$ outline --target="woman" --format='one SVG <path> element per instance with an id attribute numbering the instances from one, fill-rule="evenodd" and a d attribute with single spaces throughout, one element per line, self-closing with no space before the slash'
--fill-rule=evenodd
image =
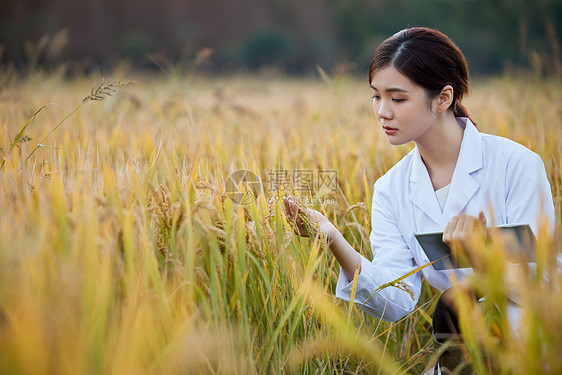
<path id="1" fill-rule="evenodd" d="M 444 291 L 450 287 L 452 273 L 461 281 L 472 269 L 465 269 L 437 271 L 431 265 L 403 280 L 413 295 L 399 288 L 386 288 L 373 295 L 373 291 L 381 285 L 404 275 L 429 261 L 415 238 L 414 233 L 444 231 L 444 241 L 466 243 L 474 227 L 483 223 L 506 224 L 529 224 L 536 236 L 542 216 L 547 218 L 551 230 L 554 224 L 554 205 L 543 162 L 539 156 L 521 145 L 504 138 L 480 133 L 460 101 L 469 92 L 468 69 L 464 55 L 447 36 L 435 30 L 424 28 L 410 28 L 401 31 L 384 41 L 376 51 L 369 67 L 369 82 L 373 92 L 373 109 L 390 144 L 399 145 L 413 141 L 415 148 L 375 183 L 372 206 L 372 231 L 370 237 L 374 260 L 368 260 L 355 251 L 334 226 L 317 211 L 308 210 L 309 219 L 318 222 L 320 231 L 327 236 L 331 250 L 341 266 L 336 296 L 349 302 L 354 274 L 358 271 L 355 300 L 367 313 L 385 320 L 396 321 L 412 311 L 420 295 L 422 274 L 434 288 Z M 448 299 L 442 296 L 438 302 L 434 317 L 434 330 L 437 334 L 456 332 L 456 317 Z M 285 198 L 285 211 L 293 218 L 298 218 L 298 207 L 293 198 Z M 297 231 L 302 235 L 307 235 L 303 222 L 297 219 Z"/>

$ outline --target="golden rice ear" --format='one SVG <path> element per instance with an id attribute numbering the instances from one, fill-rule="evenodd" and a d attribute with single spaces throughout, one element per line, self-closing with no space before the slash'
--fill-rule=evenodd
<path id="1" fill-rule="evenodd" d="M 112 81 L 111 79 L 106 83 L 103 78 L 99 86 L 94 86 L 91 90 L 91 94 L 83 99 L 82 103 L 92 100 L 97 101 L 101 101 L 110 96 L 115 92 L 117 87 L 118 88 L 138 83 L 136 81 L 130 80 Z"/>

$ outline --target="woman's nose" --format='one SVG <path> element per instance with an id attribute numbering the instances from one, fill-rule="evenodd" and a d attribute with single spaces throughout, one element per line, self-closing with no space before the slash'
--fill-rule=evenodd
<path id="1" fill-rule="evenodd" d="M 381 99 L 375 106 L 375 110 L 376 114 L 379 119 L 383 118 L 384 119 L 391 119 L 393 115 L 393 114 L 387 103 L 383 100 Z"/>

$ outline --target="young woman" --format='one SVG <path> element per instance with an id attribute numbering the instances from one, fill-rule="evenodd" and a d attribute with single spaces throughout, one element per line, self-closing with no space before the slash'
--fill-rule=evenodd
<path id="1" fill-rule="evenodd" d="M 451 285 L 451 274 L 461 281 L 472 269 L 445 270 L 439 271 L 430 266 L 404 280 L 414 297 L 402 289 L 389 287 L 372 296 L 374 290 L 381 285 L 400 277 L 429 261 L 415 238 L 414 233 L 444 231 L 444 241 L 466 243 L 475 226 L 484 224 L 529 224 L 536 236 L 542 218 L 548 218 L 551 230 L 554 225 L 554 208 L 550 187 L 543 163 L 539 156 L 521 145 L 501 137 L 480 133 L 460 101 L 469 91 L 469 73 L 464 55 L 447 36 L 435 30 L 417 27 L 402 30 L 386 40 L 377 48 L 369 68 L 369 82 L 373 92 L 373 108 L 382 130 L 391 144 L 398 145 L 413 141 L 416 147 L 375 183 L 372 204 L 372 230 L 370 239 L 374 259 L 370 261 L 356 252 L 337 229 L 320 212 L 308 210 L 309 217 L 328 238 L 330 249 L 342 267 L 335 296 L 349 302 L 354 274 L 359 269 L 355 300 L 368 314 L 393 322 L 413 311 L 420 295 L 422 276 L 435 288 L 445 292 Z M 455 315 L 447 299 L 442 296 L 438 302 L 434 318 L 434 332 L 456 332 Z M 284 199 L 286 213 L 297 220 L 297 229 L 301 235 L 307 235 L 303 223 L 298 218 L 298 207 L 293 198 Z"/>

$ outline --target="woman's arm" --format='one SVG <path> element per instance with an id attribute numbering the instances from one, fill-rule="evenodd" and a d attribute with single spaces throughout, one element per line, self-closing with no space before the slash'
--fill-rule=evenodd
<path id="1" fill-rule="evenodd" d="M 546 224 L 546 228 L 551 236 L 554 232 L 555 214 L 551 188 L 543 162 L 539 155 L 528 150 L 524 150 L 524 152 L 518 152 L 510 157 L 506 170 L 506 223 L 511 224 L 529 224 L 537 238 L 541 234 L 540 230 L 541 226 Z"/>
<path id="2" fill-rule="evenodd" d="M 345 275 L 349 280 L 353 280 L 355 273 L 361 273 L 361 256 L 347 241 L 339 231 L 334 227 L 332 231 L 328 235 L 330 249 L 341 266 Z"/>
<path id="3" fill-rule="evenodd" d="M 360 306 L 368 314 L 387 321 L 395 321 L 401 318 L 413 310 L 419 297 L 421 289 L 421 275 L 416 273 L 403 280 L 397 286 L 380 287 L 393 281 L 414 270 L 417 266 L 413 258 L 411 251 L 401 235 L 388 198 L 384 192 L 384 188 L 377 189 L 376 183 L 373 197 L 372 216 L 372 230 L 370 238 L 374 259 L 370 261 L 359 253 L 348 243 L 340 232 L 321 214 L 313 210 L 307 210 L 308 218 L 317 230 L 326 235 L 329 241 L 329 247 L 340 264 L 342 269 L 336 287 L 336 297 L 350 302 L 355 288 L 355 295 L 354 302 Z M 317 232 L 308 234 L 304 222 L 297 220 L 298 207 L 292 198 L 285 198 L 285 210 L 291 219 L 295 219 L 295 230 L 297 234 L 305 236 L 318 234 Z M 356 270 L 359 269 L 356 285 L 353 281 Z"/>

